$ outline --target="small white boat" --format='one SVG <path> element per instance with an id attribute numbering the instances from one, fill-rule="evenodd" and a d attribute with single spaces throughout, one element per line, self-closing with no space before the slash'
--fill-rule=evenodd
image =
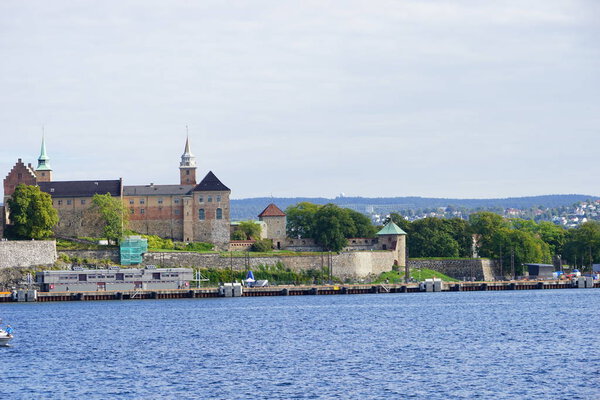
<path id="1" fill-rule="evenodd" d="M 0 330 L 0 346 L 7 346 L 9 341 L 13 339 L 13 335 L 12 335 L 1 329 Z"/>

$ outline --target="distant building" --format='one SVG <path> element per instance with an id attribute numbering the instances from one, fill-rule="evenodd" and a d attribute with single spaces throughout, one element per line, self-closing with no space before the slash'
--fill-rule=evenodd
<path id="1" fill-rule="evenodd" d="M 286 231 L 287 227 L 286 214 L 279 208 L 275 204 L 271 203 L 258 215 L 259 220 L 265 223 L 266 229 L 265 238 L 273 240 L 273 247 L 280 250 L 284 245 L 285 240 L 287 236 L 287 232 Z"/>
<path id="2" fill-rule="evenodd" d="M 53 205 L 58 211 L 60 223 L 54 228 L 57 235 L 74 237 L 89 236 L 99 236 L 101 232 L 98 216 L 91 212 L 92 199 L 95 194 L 108 194 L 121 200 L 129 213 L 130 228 L 139 233 L 155 235 L 180 241 L 191 242 L 197 241 L 213 243 L 220 248 L 226 248 L 229 242 L 230 202 L 230 189 L 221 182 L 211 170 L 198 184 L 196 181 L 196 162 L 187 138 L 179 167 L 179 185 L 146 185 L 124 186 L 122 180 L 54 181 L 44 138 L 42 144 L 37 168 L 33 169 L 31 164 L 25 165 L 20 158 L 4 180 L 4 202 L 13 194 L 17 184 L 37 186 L 52 197 Z M 4 210 L 9 216 L 11 210 Z"/>

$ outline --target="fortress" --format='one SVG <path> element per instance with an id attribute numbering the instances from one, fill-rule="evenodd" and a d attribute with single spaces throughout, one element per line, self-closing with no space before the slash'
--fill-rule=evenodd
<path id="1" fill-rule="evenodd" d="M 19 159 L 4 180 L 4 203 L 14 192 L 17 185 L 22 184 L 37 186 L 51 197 L 54 208 L 58 211 L 59 223 L 54 229 L 56 236 L 77 237 L 97 237 L 101 235 L 101 225 L 92 209 L 92 199 L 95 194 L 109 194 L 122 202 L 129 215 L 129 228 L 137 232 L 185 242 L 209 242 L 221 250 L 247 250 L 252 242 L 247 241 L 231 242 L 230 235 L 235 226 L 230 220 L 230 199 L 231 191 L 211 170 L 198 183 L 196 160 L 191 151 L 188 137 L 179 165 L 179 183 L 167 185 L 139 185 L 125 186 L 121 178 L 112 180 L 53 181 L 53 173 L 43 137 L 37 168 Z M 286 234 L 286 214 L 275 205 L 270 203 L 258 217 L 262 229 L 261 238 L 272 239 L 274 249 L 287 249 L 299 251 L 321 251 L 312 239 L 289 239 Z M 347 251 L 387 251 L 390 256 L 390 264 L 405 266 L 405 233 L 391 221 L 377 233 L 377 238 L 350 238 Z M 10 211 L 6 209 L 0 214 L 4 221 L 0 221 L 0 226 L 10 222 Z"/>
<path id="2" fill-rule="evenodd" d="M 130 229 L 145 234 L 150 234 L 185 242 L 210 242 L 221 248 L 226 248 L 229 242 L 230 230 L 230 189 L 221 182 L 211 170 L 198 183 L 196 179 L 196 162 L 187 138 L 179 167 L 180 184 L 164 185 L 146 185 L 124 186 L 122 180 L 53 181 L 53 172 L 47 152 L 43 138 L 37 168 L 29 164 L 25 165 L 20 158 L 4 180 L 4 203 L 13 194 L 17 184 L 36 185 L 44 192 L 50 194 L 53 205 L 58 212 L 60 221 L 54 230 L 57 235 L 76 237 L 97 237 L 101 234 L 94 215 L 90 211 L 93 195 L 107 193 L 123 202 L 124 206 L 129 212 Z"/>

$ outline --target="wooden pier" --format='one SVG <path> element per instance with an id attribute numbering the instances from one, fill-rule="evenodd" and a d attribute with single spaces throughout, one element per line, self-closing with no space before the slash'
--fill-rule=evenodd
<path id="1" fill-rule="evenodd" d="M 438 290 L 428 290 L 420 283 L 396 284 L 331 285 L 307 286 L 277 286 L 254 288 L 243 287 L 241 297 L 270 296 L 330 295 L 369 294 L 402 293 L 411 293 L 431 291 L 448 291 L 452 292 L 471 291 L 529 290 L 588 288 L 600 288 L 600 281 L 588 281 L 582 286 L 575 281 L 555 280 L 551 281 L 506 281 L 484 282 L 444 282 Z M 34 297 L 21 296 L 21 298 L 10 292 L 0 292 L 0 302 L 31 301 L 43 302 L 58 301 L 126 300 L 149 299 L 215 298 L 222 297 L 218 287 L 206 288 L 161 290 L 140 290 L 116 292 L 108 291 L 78 292 L 36 292 Z"/>

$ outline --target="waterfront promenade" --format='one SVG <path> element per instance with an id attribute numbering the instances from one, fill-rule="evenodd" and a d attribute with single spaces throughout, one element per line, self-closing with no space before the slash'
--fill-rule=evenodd
<path id="1" fill-rule="evenodd" d="M 299 286 L 288 285 L 264 287 L 244 287 L 240 297 L 277 296 L 334 295 L 399 293 L 485 291 L 534 290 L 588 288 L 600 288 L 600 281 L 594 281 L 588 280 L 582 284 L 581 281 L 549 280 L 531 281 L 522 281 L 464 282 L 444 282 L 437 287 L 423 283 L 393 284 L 374 284 L 348 285 L 344 284 Z M 159 290 L 105 291 L 69 292 L 35 292 L 35 298 L 26 299 L 24 295 L 20 299 L 15 293 L 7 292 L 0 292 L 0 302 L 33 301 L 43 302 L 60 301 L 120 300 L 145 299 L 217 298 L 224 296 L 217 286 L 204 288 Z"/>

